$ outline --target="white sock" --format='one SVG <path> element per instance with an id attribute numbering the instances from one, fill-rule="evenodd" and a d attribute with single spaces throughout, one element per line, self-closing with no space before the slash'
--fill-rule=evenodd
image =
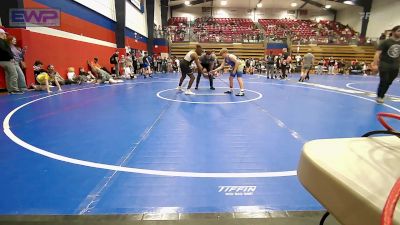
<path id="1" fill-rule="evenodd" d="M 244 89 L 240 89 L 240 92 L 244 92 Z"/>

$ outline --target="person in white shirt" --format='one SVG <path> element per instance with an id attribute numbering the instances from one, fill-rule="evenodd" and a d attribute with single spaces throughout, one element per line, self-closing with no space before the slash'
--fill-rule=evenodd
<path id="1" fill-rule="evenodd" d="M 194 50 L 190 50 L 185 56 L 180 63 L 180 67 L 182 75 L 181 76 L 178 87 L 176 89 L 180 91 L 182 91 L 182 86 L 184 79 L 185 81 L 186 76 L 189 76 L 190 78 L 187 88 L 185 92 L 186 95 L 196 95 L 191 90 L 192 85 L 195 80 L 191 66 L 192 62 L 195 62 L 196 65 L 198 70 L 203 71 L 203 67 L 201 65 L 199 58 L 203 51 L 201 46 L 200 45 L 196 45 L 196 49 Z"/>

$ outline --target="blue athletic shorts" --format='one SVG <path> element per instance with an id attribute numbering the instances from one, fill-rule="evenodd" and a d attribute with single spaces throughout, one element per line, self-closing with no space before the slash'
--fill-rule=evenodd
<path id="1" fill-rule="evenodd" d="M 235 74 L 231 73 L 230 76 L 233 77 L 237 77 L 235 76 L 240 77 L 242 77 L 244 68 L 244 63 L 243 63 L 240 65 L 239 66 Z"/>
<path id="2" fill-rule="evenodd" d="M 237 71 L 235 74 L 231 73 L 230 76 L 233 77 L 237 77 L 235 76 L 239 77 L 242 77 L 243 73 L 242 71 Z"/>

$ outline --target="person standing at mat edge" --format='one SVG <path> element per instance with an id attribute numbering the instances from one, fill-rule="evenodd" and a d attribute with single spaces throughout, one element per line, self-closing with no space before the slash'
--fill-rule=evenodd
<path id="1" fill-rule="evenodd" d="M 151 59 L 147 52 L 145 52 L 143 57 L 143 61 L 144 77 L 146 79 L 148 77 L 152 78 L 151 71 Z"/>
<path id="2" fill-rule="evenodd" d="M 194 93 L 190 90 L 193 83 L 195 79 L 191 66 L 192 62 L 195 61 L 196 66 L 199 71 L 203 71 L 203 68 L 199 60 L 199 55 L 201 55 L 203 51 L 201 46 L 200 45 L 196 45 L 196 49 L 194 50 L 189 51 L 185 56 L 180 62 L 180 67 L 182 75 L 181 76 L 177 90 L 182 91 L 182 86 L 184 79 L 185 81 L 186 76 L 190 77 L 189 83 L 186 91 L 185 92 L 186 95 L 192 95 L 196 94 Z"/>
<path id="3" fill-rule="evenodd" d="M 288 52 L 287 48 L 283 48 L 282 50 L 281 65 L 281 70 L 282 72 L 281 79 L 287 79 L 287 75 L 286 73 L 288 69 L 290 64 L 291 64 L 291 57 L 289 53 Z"/>
<path id="4" fill-rule="evenodd" d="M 229 82 L 230 90 L 229 90 L 223 93 L 227 94 L 232 94 L 233 92 L 233 80 L 236 75 L 240 88 L 240 92 L 235 95 L 238 96 L 244 96 L 244 85 L 242 77 L 245 64 L 245 62 L 239 59 L 234 55 L 233 54 L 229 54 L 227 48 L 222 48 L 219 53 L 224 59 L 219 67 L 212 71 L 213 74 L 220 70 L 224 69 L 225 64 L 227 64 L 231 66 L 232 67 L 232 71 L 229 78 Z"/>
<path id="5" fill-rule="evenodd" d="M 377 92 L 376 102 L 381 104 L 384 103 L 384 98 L 386 93 L 393 81 L 397 76 L 399 72 L 400 60 L 400 24 L 392 29 L 390 38 L 384 41 L 379 45 L 378 49 L 375 54 L 374 60 L 371 66 L 372 71 L 379 71 L 380 81 Z"/>
<path id="6" fill-rule="evenodd" d="M 309 75 L 310 71 L 313 67 L 314 63 L 314 58 L 315 58 L 313 54 L 309 52 L 304 56 L 302 63 L 301 62 L 302 66 L 301 77 L 300 76 L 299 82 L 304 82 L 305 80 L 309 80 Z"/>
<path id="7" fill-rule="evenodd" d="M 14 58 L 10 45 L 7 43 L 6 38 L 7 34 L 6 33 L 3 29 L 0 29 L 0 67 L 4 68 L 5 74 L 5 78 L 6 82 L 7 90 L 10 94 L 23 94 L 24 92 L 20 89 L 19 84 L 21 84 L 25 83 L 25 79 L 24 81 L 18 81 L 23 77 L 19 77 L 17 71 Z"/>

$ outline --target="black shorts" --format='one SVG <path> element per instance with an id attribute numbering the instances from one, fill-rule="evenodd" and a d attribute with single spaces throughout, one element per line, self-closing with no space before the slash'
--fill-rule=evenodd
<path id="1" fill-rule="evenodd" d="M 207 72 L 210 72 L 212 70 L 211 65 L 212 64 L 205 63 L 201 63 L 201 65 L 205 70 L 206 68 Z"/>
<path id="2" fill-rule="evenodd" d="M 190 66 L 190 63 L 185 60 L 181 60 L 180 63 L 180 68 L 183 76 L 184 75 L 193 74 L 193 71 Z"/>

